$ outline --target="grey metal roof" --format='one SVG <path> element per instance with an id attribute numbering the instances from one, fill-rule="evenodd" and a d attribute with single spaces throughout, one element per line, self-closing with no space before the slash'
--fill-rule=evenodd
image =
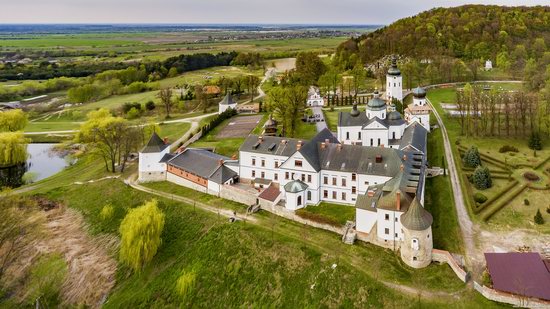
<path id="1" fill-rule="evenodd" d="M 430 227 L 433 221 L 432 215 L 427 211 L 422 206 L 416 197 L 415 197 L 407 211 L 402 215 L 400 217 L 401 224 L 406 228 L 410 230 L 414 230 L 419 231 L 425 230 Z"/>
<path id="2" fill-rule="evenodd" d="M 416 87 L 412 92 L 413 96 L 417 98 L 424 98 L 426 96 L 426 92 L 424 88 L 420 87 Z"/>
<path id="3" fill-rule="evenodd" d="M 212 181 L 219 184 L 222 184 L 231 179 L 237 176 L 238 176 L 238 174 L 229 168 L 224 165 L 218 167 L 218 169 L 208 178 Z"/>
<path id="4" fill-rule="evenodd" d="M 165 163 L 171 159 L 176 156 L 176 154 L 166 153 L 161 159 L 159 162 L 160 163 Z"/>
<path id="5" fill-rule="evenodd" d="M 378 91 L 375 91 L 372 98 L 368 101 L 367 106 L 368 109 L 374 109 L 378 110 L 379 109 L 386 108 L 386 102 L 382 99 L 380 97 L 380 93 L 379 95 Z"/>
<path id="6" fill-rule="evenodd" d="M 264 154 L 276 155 L 289 157 L 296 152 L 297 146 L 299 140 L 290 138 L 283 137 L 267 136 L 263 136 L 261 142 L 258 135 L 249 135 L 245 140 L 239 149 L 241 151 Z"/>
<path id="7" fill-rule="evenodd" d="M 390 112 L 387 116 L 388 120 L 393 120 L 393 121 L 397 120 L 401 120 L 402 118 L 401 114 L 400 113 L 396 111 L 394 111 Z"/>
<path id="8" fill-rule="evenodd" d="M 204 149 L 198 149 L 188 148 L 183 151 L 167 162 L 167 164 L 174 166 L 203 178 L 209 179 L 220 167 L 220 160 L 230 160 L 228 158 Z"/>
<path id="9" fill-rule="evenodd" d="M 390 75 L 398 76 L 402 74 L 401 73 L 397 66 L 397 60 L 395 56 L 393 57 L 392 58 L 392 62 L 387 74 Z"/>
<path id="10" fill-rule="evenodd" d="M 423 126 L 416 122 L 414 122 L 405 129 L 401 140 L 399 148 L 402 150 L 410 150 L 410 149 L 414 150 L 419 151 L 426 154 L 427 140 L 427 130 Z"/>
<path id="11" fill-rule="evenodd" d="M 381 119 L 377 117 L 370 119 L 367 117 L 366 113 L 362 112 L 357 116 L 353 116 L 348 112 L 340 112 L 338 118 L 338 127 L 362 127 L 366 126 L 370 124 L 374 121 L 376 121 L 380 123 L 386 127 L 393 126 L 398 126 L 407 123 L 401 117 L 401 115 L 399 119 L 388 119 L 390 118 Z"/>
<path id="12" fill-rule="evenodd" d="M 301 192 L 307 189 L 308 187 L 308 185 L 303 182 L 299 180 L 293 180 L 285 185 L 284 188 L 286 192 L 291 193 L 296 193 Z"/>
<path id="13" fill-rule="evenodd" d="M 334 145 L 339 144 L 338 140 L 332 133 L 328 128 L 325 128 L 304 145 L 299 151 L 313 168 L 317 171 L 321 170 L 319 150 L 322 143 L 328 140 L 329 145 Z"/>
<path id="14" fill-rule="evenodd" d="M 160 138 L 156 132 L 153 132 L 152 136 L 148 142 L 140 152 L 143 153 L 152 153 L 161 152 L 166 148 L 170 145 L 169 144 L 165 144 L 163 140 Z"/>
<path id="15" fill-rule="evenodd" d="M 235 102 L 234 102 L 232 97 L 231 94 L 227 93 L 223 100 L 218 103 L 221 105 L 232 105 L 237 103 Z"/>

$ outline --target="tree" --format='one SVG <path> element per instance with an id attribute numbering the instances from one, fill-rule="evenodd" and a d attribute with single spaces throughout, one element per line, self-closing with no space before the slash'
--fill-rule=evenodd
<path id="1" fill-rule="evenodd" d="M 250 101 L 252 102 L 254 101 L 254 97 L 261 82 L 260 78 L 254 75 L 247 75 L 245 78 L 245 85 L 250 96 Z"/>
<path id="2" fill-rule="evenodd" d="M 541 225 L 545 223 L 544 219 L 541 214 L 540 209 L 537 209 L 537 212 L 535 216 L 534 217 L 534 222 L 539 225 Z"/>
<path id="3" fill-rule="evenodd" d="M 139 272 L 143 266 L 152 260 L 156 253 L 162 241 L 161 236 L 164 227 L 165 217 L 161 210 L 158 207 L 158 202 L 154 199 L 141 206 L 130 210 L 121 223 L 119 230 L 121 235 L 120 256 L 121 262 L 131 267 L 134 271 Z"/>
<path id="4" fill-rule="evenodd" d="M 483 166 L 478 166 L 475 170 L 472 176 L 472 181 L 474 185 L 477 189 L 482 190 L 490 188 L 492 185 L 492 181 L 489 169 L 487 167 Z"/>
<path id="5" fill-rule="evenodd" d="M 170 118 L 170 113 L 171 109 L 174 104 L 174 102 L 172 98 L 172 90 L 169 88 L 163 88 L 165 89 L 161 89 L 157 95 L 158 98 L 160 98 L 162 104 L 164 105 L 166 114 L 166 119 Z"/>
<path id="6" fill-rule="evenodd" d="M 496 66 L 502 70 L 502 71 L 507 72 L 510 68 L 511 64 L 509 59 L 509 55 L 507 51 L 503 51 L 499 53 L 498 54 L 496 60 Z"/>
<path id="7" fill-rule="evenodd" d="M 26 161 L 28 156 L 27 151 L 27 144 L 29 140 L 25 138 L 22 132 L 0 132 L 0 166 L 11 166 L 22 163 Z"/>
<path id="8" fill-rule="evenodd" d="M 366 71 L 362 64 L 359 61 L 354 67 L 351 72 L 351 74 L 353 78 L 353 93 L 356 98 L 360 87 L 365 84 L 366 76 Z"/>
<path id="9" fill-rule="evenodd" d="M 167 77 L 172 78 L 172 77 L 176 77 L 178 75 L 178 71 L 176 67 L 172 67 L 168 72 Z"/>
<path id="10" fill-rule="evenodd" d="M 28 123 L 28 119 L 26 113 L 19 109 L 14 109 L 16 110 L 12 110 L 0 112 L 0 132 L 11 132 L 23 130 Z"/>
<path id="11" fill-rule="evenodd" d="M 307 89 L 302 86 L 296 86 L 287 88 L 277 87 L 270 90 L 266 106 L 268 110 L 272 112 L 276 118 L 280 119 L 283 125 L 283 135 L 293 137 L 300 119 L 305 102 L 307 98 Z"/>
<path id="12" fill-rule="evenodd" d="M 318 56 L 315 52 L 300 52 L 296 58 L 296 67 L 295 72 L 298 76 L 301 85 L 309 86 L 310 85 L 316 84 L 320 76 L 325 73 L 326 67 L 322 60 Z"/>
<path id="13" fill-rule="evenodd" d="M 529 139 L 528 143 L 528 147 L 533 150 L 542 150 L 542 143 L 539 135 L 538 132 L 532 132 Z"/>
<path id="14" fill-rule="evenodd" d="M 471 146 L 465 153 L 463 159 L 464 165 L 471 168 L 475 168 L 481 165 L 481 160 L 480 155 L 478 150 L 476 146 Z"/>
<path id="15" fill-rule="evenodd" d="M 320 77 L 318 81 L 320 86 L 326 88 L 327 92 L 330 91 L 332 92 L 332 95 L 336 95 L 337 90 L 338 86 L 341 82 L 341 77 L 336 69 L 337 68 L 331 67 L 327 72 Z"/>

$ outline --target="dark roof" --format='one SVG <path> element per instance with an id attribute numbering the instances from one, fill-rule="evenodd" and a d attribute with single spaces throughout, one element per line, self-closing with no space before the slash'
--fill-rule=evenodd
<path id="1" fill-rule="evenodd" d="M 223 100 L 218 103 L 221 105 L 232 105 L 237 103 L 235 102 L 234 102 L 232 97 L 231 94 L 227 93 Z"/>
<path id="2" fill-rule="evenodd" d="M 159 162 L 160 163 L 165 163 L 171 159 L 176 156 L 176 154 L 166 153 L 161 159 Z"/>
<path id="3" fill-rule="evenodd" d="M 381 109 L 386 108 L 386 103 L 382 98 L 381 100 L 380 95 L 378 91 L 376 90 L 373 95 L 373 98 L 370 99 L 367 104 L 367 108 L 370 109 Z"/>
<path id="4" fill-rule="evenodd" d="M 247 152 L 269 154 L 289 157 L 296 152 L 297 147 L 298 139 L 295 139 L 283 137 L 267 136 L 263 136 L 261 143 L 258 135 L 249 135 L 245 140 L 239 149 L 239 151 L 243 151 Z"/>
<path id="5" fill-rule="evenodd" d="M 427 140 L 427 131 L 420 123 L 414 122 L 405 129 L 403 135 L 401 138 L 399 149 L 404 150 L 410 150 L 419 151 L 426 154 Z"/>
<path id="6" fill-rule="evenodd" d="M 281 193 L 279 189 L 272 184 L 272 185 L 269 186 L 258 195 L 258 197 L 269 201 L 274 202 L 276 199 Z"/>
<path id="7" fill-rule="evenodd" d="M 314 136 L 311 140 L 306 143 L 299 151 L 313 168 L 317 171 L 321 170 L 320 161 L 319 150 L 322 143 L 328 140 L 329 145 L 334 145 L 339 144 L 338 140 L 327 127 Z"/>
<path id="8" fill-rule="evenodd" d="M 396 111 L 394 111 L 390 112 L 387 116 L 388 120 L 401 120 L 402 118 L 401 114 L 400 113 Z"/>
<path id="9" fill-rule="evenodd" d="M 397 174 L 400 169 L 402 155 L 399 150 L 390 148 L 374 147 L 369 147 L 357 145 L 347 145 L 327 144 L 324 149 L 319 148 L 320 167 L 324 170 L 328 170 L 357 173 L 358 174 L 366 174 L 392 177 Z M 376 159 L 377 155 L 381 157 L 381 162 L 377 164 Z"/>
<path id="10" fill-rule="evenodd" d="M 407 122 L 401 118 L 400 114 L 398 119 L 390 119 L 389 113 L 387 119 L 381 119 L 377 117 L 370 119 L 367 117 L 366 113 L 362 112 L 356 116 L 352 116 L 350 112 L 340 112 L 338 118 L 338 127 L 352 127 L 359 126 L 363 127 L 368 125 L 375 121 L 379 122 L 386 127 L 393 126 L 398 126 Z"/>
<path id="11" fill-rule="evenodd" d="M 307 189 L 308 187 L 308 185 L 303 182 L 299 180 L 294 180 L 292 181 L 287 183 L 284 187 L 285 191 L 291 193 L 296 193 L 301 192 Z"/>
<path id="12" fill-rule="evenodd" d="M 433 221 L 433 217 L 429 212 L 425 210 L 416 197 L 412 201 L 412 202 L 408 209 L 404 214 L 400 216 L 400 219 L 402 226 L 410 230 L 421 231 L 425 230 L 430 227 Z"/>
<path id="13" fill-rule="evenodd" d="M 152 153 L 161 152 L 166 148 L 170 145 L 169 144 L 165 144 L 163 140 L 158 136 L 156 132 L 153 132 L 153 133 L 148 143 L 144 147 L 141 151 L 141 153 Z"/>
<path id="14" fill-rule="evenodd" d="M 486 262 L 493 284 L 494 289 L 510 293 L 547 300 L 550 300 L 550 274 L 539 254 L 534 252 L 526 253 L 485 253 Z"/>
<path id="15" fill-rule="evenodd" d="M 222 184 L 231 179 L 237 176 L 238 176 L 238 174 L 229 168 L 224 165 L 221 165 L 208 179 L 218 184 Z"/>
<path id="16" fill-rule="evenodd" d="M 352 110 L 350 113 L 350 116 L 355 117 L 359 116 L 360 112 L 357 108 L 357 104 L 356 101 L 353 105 Z"/>
<path id="17" fill-rule="evenodd" d="M 424 98 L 426 96 L 426 92 L 424 88 L 420 87 L 416 87 L 412 92 L 413 96 L 417 98 Z"/>
<path id="18" fill-rule="evenodd" d="M 220 155 L 207 150 L 188 148 L 183 151 L 167 162 L 169 164 L 201 177 L 208 179 L 220 168 L 220 160 L 229 160 L 229 158 Z M 217 176 L 219 180 L 223 176 L 227 176 L 229 172 L 221 170 L 222 176 Z"/>
<path id="19" fill-rule="evenodd" d="M 401 73 L 397 66 L 397 60 L 395 56 L 393 57 L 392 58 L 392 62 L 387 74 L 389 75 L 393 75 L 397 76 L 402 74 Z"/>

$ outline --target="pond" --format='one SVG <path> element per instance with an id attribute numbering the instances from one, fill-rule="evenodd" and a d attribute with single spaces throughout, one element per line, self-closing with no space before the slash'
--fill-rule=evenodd
<path id="1" fill-rule="evenodd" d="M 29 155 L 29 159 L 27 161 L 28 168 L 27 172 L 33 173 L 35 176 L 33 180 L 38 181 L 51 176 L 59 172 L 64 168 L 69 165 L 69 161 L 65 159 L 65 153 L 61 153 L 53 150 L 56 144 L 39 143 L 41 144 L 28 144 L 27 151 Z"/>
<path id="2" fill-rule="evenodd" d="M 65 153 L 61 153 L 53 150 L 56 144 L 29 144 L 27 147 L 27 151 L 29 156 L 28 160 L 24 163 L 13 166 L 4 167 L 0 167 L 0 187 L 6 186 L 11 187 L 18 187 L 29 181 L 35 182 L 51 176 L 57 173 L 70 164 L 69 161 L 65 159 Z M 27 173 L 27 176 L 23 176 Z"/>

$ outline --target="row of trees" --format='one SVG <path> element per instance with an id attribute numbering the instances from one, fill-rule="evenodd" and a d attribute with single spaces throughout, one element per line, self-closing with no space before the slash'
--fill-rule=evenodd
<path id="1" fill-rule="evenodd" d="M 539 104 L 539 97 L 535 94 L 522 91 L 510 92 L 502 92 L 495 89 L 488 91 L 480 87 L 474 87 L 467 83 L 464 88 L 456 92 L 456 101 L 459 121 L 462 135 L 471 136 L 521 136 L 525 137 L 532 133 L 543 129 L 550 135 L 550 103 L 543 104 Z"/>
<path id="2" fill-rule="evenodd" d="M 11 101 L 18 100 L 24 97 L 34 96 L 36 95 L 68 89 L 79 85 L 83 82 L 81 79 L 75 78 L 60 77 L 47 80 L 42 82 L 40 81 L 25 81 L 18 85 L 14 85 L 9 87 L 0 87 L 0 101 Z"/>

